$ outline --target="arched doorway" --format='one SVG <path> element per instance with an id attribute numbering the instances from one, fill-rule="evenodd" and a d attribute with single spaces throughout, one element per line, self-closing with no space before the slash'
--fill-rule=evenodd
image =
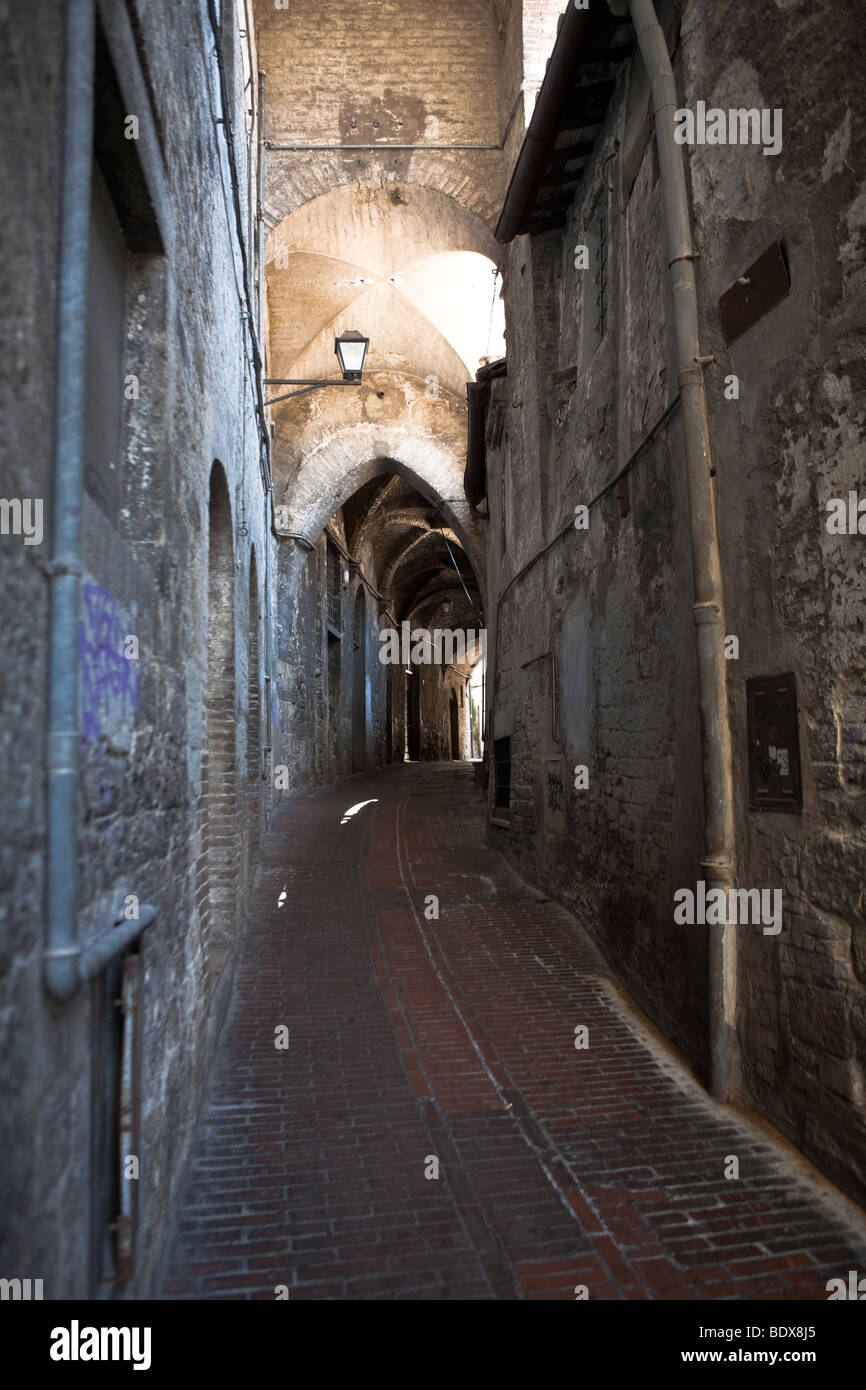
<path id="1" fill-rule="evenodd" d="M 206 938 L 209 965 L 213 973 L 219 973 L 235 932 L 238 861 L 238 840 L 236 818 L 237 771 L 236 738 L 234 567 L 234 552 L 230 498 L 225 475 L 220 464 L 215 462 L 211 473 L 209 511 L 208 639 L 208 668 L 206 702 L 206 753 L 202 775 L 206 809 L 207 867 L 209 921 Z"/>
<path id="2" fill-rule="evenodd" d="M 391 764 L 394 759 L 394 749 L 393 726 L 394 715 L 393 710 L 393 674 L 388 668 L 385 678 L 385 693 L 386 703 L 385 726 L 385 758 L 386 764 Z"/>
<path id="3" fill-rule="evenodd" d="M 342 735 L 341 700 L 343 653 L 343 591 L 341 582 L 339 553 L 329 537 L 325 547 L 325 632 L 327 671 L 327 740 L 324 752 L 325 778 L 336 778 L 342 772 Z"/>
<path id="4" fill-rule="evenodd" d="M 407 756 L 410 761 L 420 761 L 421 741 L 420 695 L 420 674 L 417 668 L 405 672 L 404 678 L 406 685 L 406 712 Z"/>
<path id="5" fill-rule="evenodd" d="M 367 763 L 366 708 L 366 597 L 363 585 L 359 585 L 355 598 L 353 614 L 352 700 L 352 772 L 364 771 Z"/>
<path id="6" fill-rule="evenodd" d="M 452 690 L 449 703 L 450 719 L 451 757 L 454 760 L 459 760 L 461 756 L 458 701 L 456 691 Z"/>

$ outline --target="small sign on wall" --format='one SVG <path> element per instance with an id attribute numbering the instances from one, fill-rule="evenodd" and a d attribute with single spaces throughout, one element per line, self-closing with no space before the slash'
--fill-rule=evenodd
<path id="1" fill-rule="evenodd" d="M 730 345 L 781 302 L 790 292 L 791 282 L 787 259 L 783 243 L 777 240 L 754 262 L 720 298 L 719 306 L 726 347 Z"/>
<path id="2" fill-rule="evenodd" d="M 793 673 L 770 678 L 756 678 L 746 682 L 749 756 L 750 809 L 785 811 L 800 811 L 803 805 L 799 748 L 799 734 L 795 678 Z"/>

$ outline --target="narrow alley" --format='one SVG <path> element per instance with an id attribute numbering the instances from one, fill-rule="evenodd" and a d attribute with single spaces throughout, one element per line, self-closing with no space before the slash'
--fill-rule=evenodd
<path id="1" fill-rule="evenodd" d="M 0 0 L 0 234 L 5 274 L 0 319 L 0 567 L 4 616 L 0 722 L 0 1302 L 44 1304 L 53 1361 L 133 1359 L 133 1333 L 152 1333 L 155 1374 L 192 1369 L 170 1359 L 172 1329 L 197 1365 L 283 1335 L 279 1309 L 253 1333 L 254 1301 L 592 1302 L 594 1327 L 638 1361 L 652 1313 L 661 1374 L 707 1337 L 737 1334 L 729 1359 L 808 1359 L 828 1379 L 840 1301 L 866 1301 L 866 111 L 863 0 L 43 0 L 21 9 Z M 782 1347 L 780 1302 L 801 1304 L 790 1334 L 817 1346 Z"/>
<path id="2" fill-rule="evenodd" d="M 541 1299 L 599 1299 L 814 1298 L 839 1266 L 863 1264 L 864 1238 L 792 1159 L 730 1113 L 721 1112 L 616 991 L 590 942 L 563 910 L 523 883 L 483 841 L 483 803 L 466 763 L 397 768 L 293 797 L 273 817 L 233 1003 L 181 1193 L 165 1297 L 271 1299 L 282 1284 L 290 1298 Z M 726 1159 L 739 1158 L 740 1181 L 725 1181 Z M 278 1028 L 288 1027 L 288 1047 L 276 1047 Z M 589 1029 L 585 1047 L 574 1046 L 579 1027 Z"/>

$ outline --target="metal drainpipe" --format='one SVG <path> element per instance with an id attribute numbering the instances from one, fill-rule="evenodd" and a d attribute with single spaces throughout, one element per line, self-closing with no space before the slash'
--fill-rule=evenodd
<path id="1" fill-rule="evenodd" d="M 272 712 L 273 683 L 273 644 L 271 585 L 273 537 L 277 535 L 273 489 L 273 480 L 269 454 L 270 447 L 267 422 L 262 412 L 261 424 L 263 433 L 262 447 L 267 478 L 265 504 L 265 601 L 264 606 L 265 644 L 266 738 L 264 775 L 268 782 L 266 805 L 270 804 L 273 787 L 273 742 L 274 736 Z M 264 180 L 266 100 L 267 90 L 265 73 L 258 72 L 258 148 L 257 171 L 257 282 L 258 337 L 262 359 L 259 377 L 264 372 L 264 341 L 265 279 Z"/>
<path id="2" fill-rule="evenodd" d="M 48 728 L 46 746 L 47 790 L 47 931 L 43 956 L 44 986 L 56 999 L 69 1000 L 86 980 L 98 972 L 154 919 L 157 909 L 141 905 L 138 918 L 104 932 L 82 952 L 77 940 L 78 865 L 77 824 L 79 730 L 77 712 L 78 667 L 77 634 L 80 578 L 88 265 L 93 124 L 94 44 L 94 0 L 66 0 L 63 131 L 56 378 L 56 430 L 53 475 L 53 558 L 47 567 L 50 589 Z"/>
<path id="3" fill-rule="evenodd" d="M 262 777 L 267 779 L 266 810 L 269 806 L 271 775 L 273 758 L 272 695 L 272 669 L 271 588 L 271 549 L 273 542 L 273 496 L 272 487 L 269 482 L 264 498 L 264 557 L 265 561 L 263 614 L 264 620 L 264 677 L 266 708 L 265 715 L 266 742 L 262 751 L 265 756 Z"/>
<path id="4" fill-rule="evenodd" d="M 683 148 L 674 140 L 674 113 L 680 106 L 667 46 L 652 0 L 627 0 L 627 6 L 652 89 L 662 197 L 668 249 L 691 533 L 705 819 L 705 856 L 700 863 L 706 880 L 726 890 L 736 882 L 732 755 L 724 650 L 723 589 L 707 404 L 699 337 L 698 307 Z M 736 925 L 709 926 L 710 1091 L 719 1098 L 733 1097 L 739 1089 L 739 1065 L 735 1023 L 736 995 Z M 610 9 L 623 15 L 626 0 L 615 0 Z"/>
<path id="5" fill-rule="evenodd" d="M 264 73 L 258 72 L 258 142 L 257 175 L 257 226 L 258 296 L 258 338 L 262 354 L 264 351 L 264 249 L 265 245 L 264 226 L 264 157 L 266 86 L 266 78 Z"/>

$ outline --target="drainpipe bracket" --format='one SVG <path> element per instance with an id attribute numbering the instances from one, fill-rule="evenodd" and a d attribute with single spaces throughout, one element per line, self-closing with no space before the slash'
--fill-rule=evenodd
<path id="1" fill-rule="evenodd" d="M 700 363 L 699 359 L 695 359 L 695 364 L 682 367 L 679 371 L 677 377 L 677 383 L 680 389 L 690 386 L 703 385 L 703 367 Z"/>
<path id="2" fill-rule="evenodd" d="M 712 881 L 731 883 L 735 882 L 735 865 L 731 856 L 725 855 L 712 855 L 700 860 L 700 866 L 707 880 Z"/>
<path id="3" fill-rule="evenodd" d="M 70 575 L 79 578 L 81 577 L 82 571 L 79 565 L 75 563 L 70 563 L 54 560 L 49 560 L 40 563 L 39 567 L 47 578 L 53 578 L 65 575 Z"/>
<path id="4" fill-rule="evenodd" d="M 76 731 L 55 731 L 47 736 L 47 766 L 50 771 L 54 772 L 62 770 L 76 772 L 76 756 L 78 744 L 78 736 Z"/>
<path id="5" fill-rule="evenodd" d="M 695 625 L 710 625 L 721 626 L 722 622 L 721 608 L 716 602 L 701 602 L 693 605 L 693 613 Z"/>

